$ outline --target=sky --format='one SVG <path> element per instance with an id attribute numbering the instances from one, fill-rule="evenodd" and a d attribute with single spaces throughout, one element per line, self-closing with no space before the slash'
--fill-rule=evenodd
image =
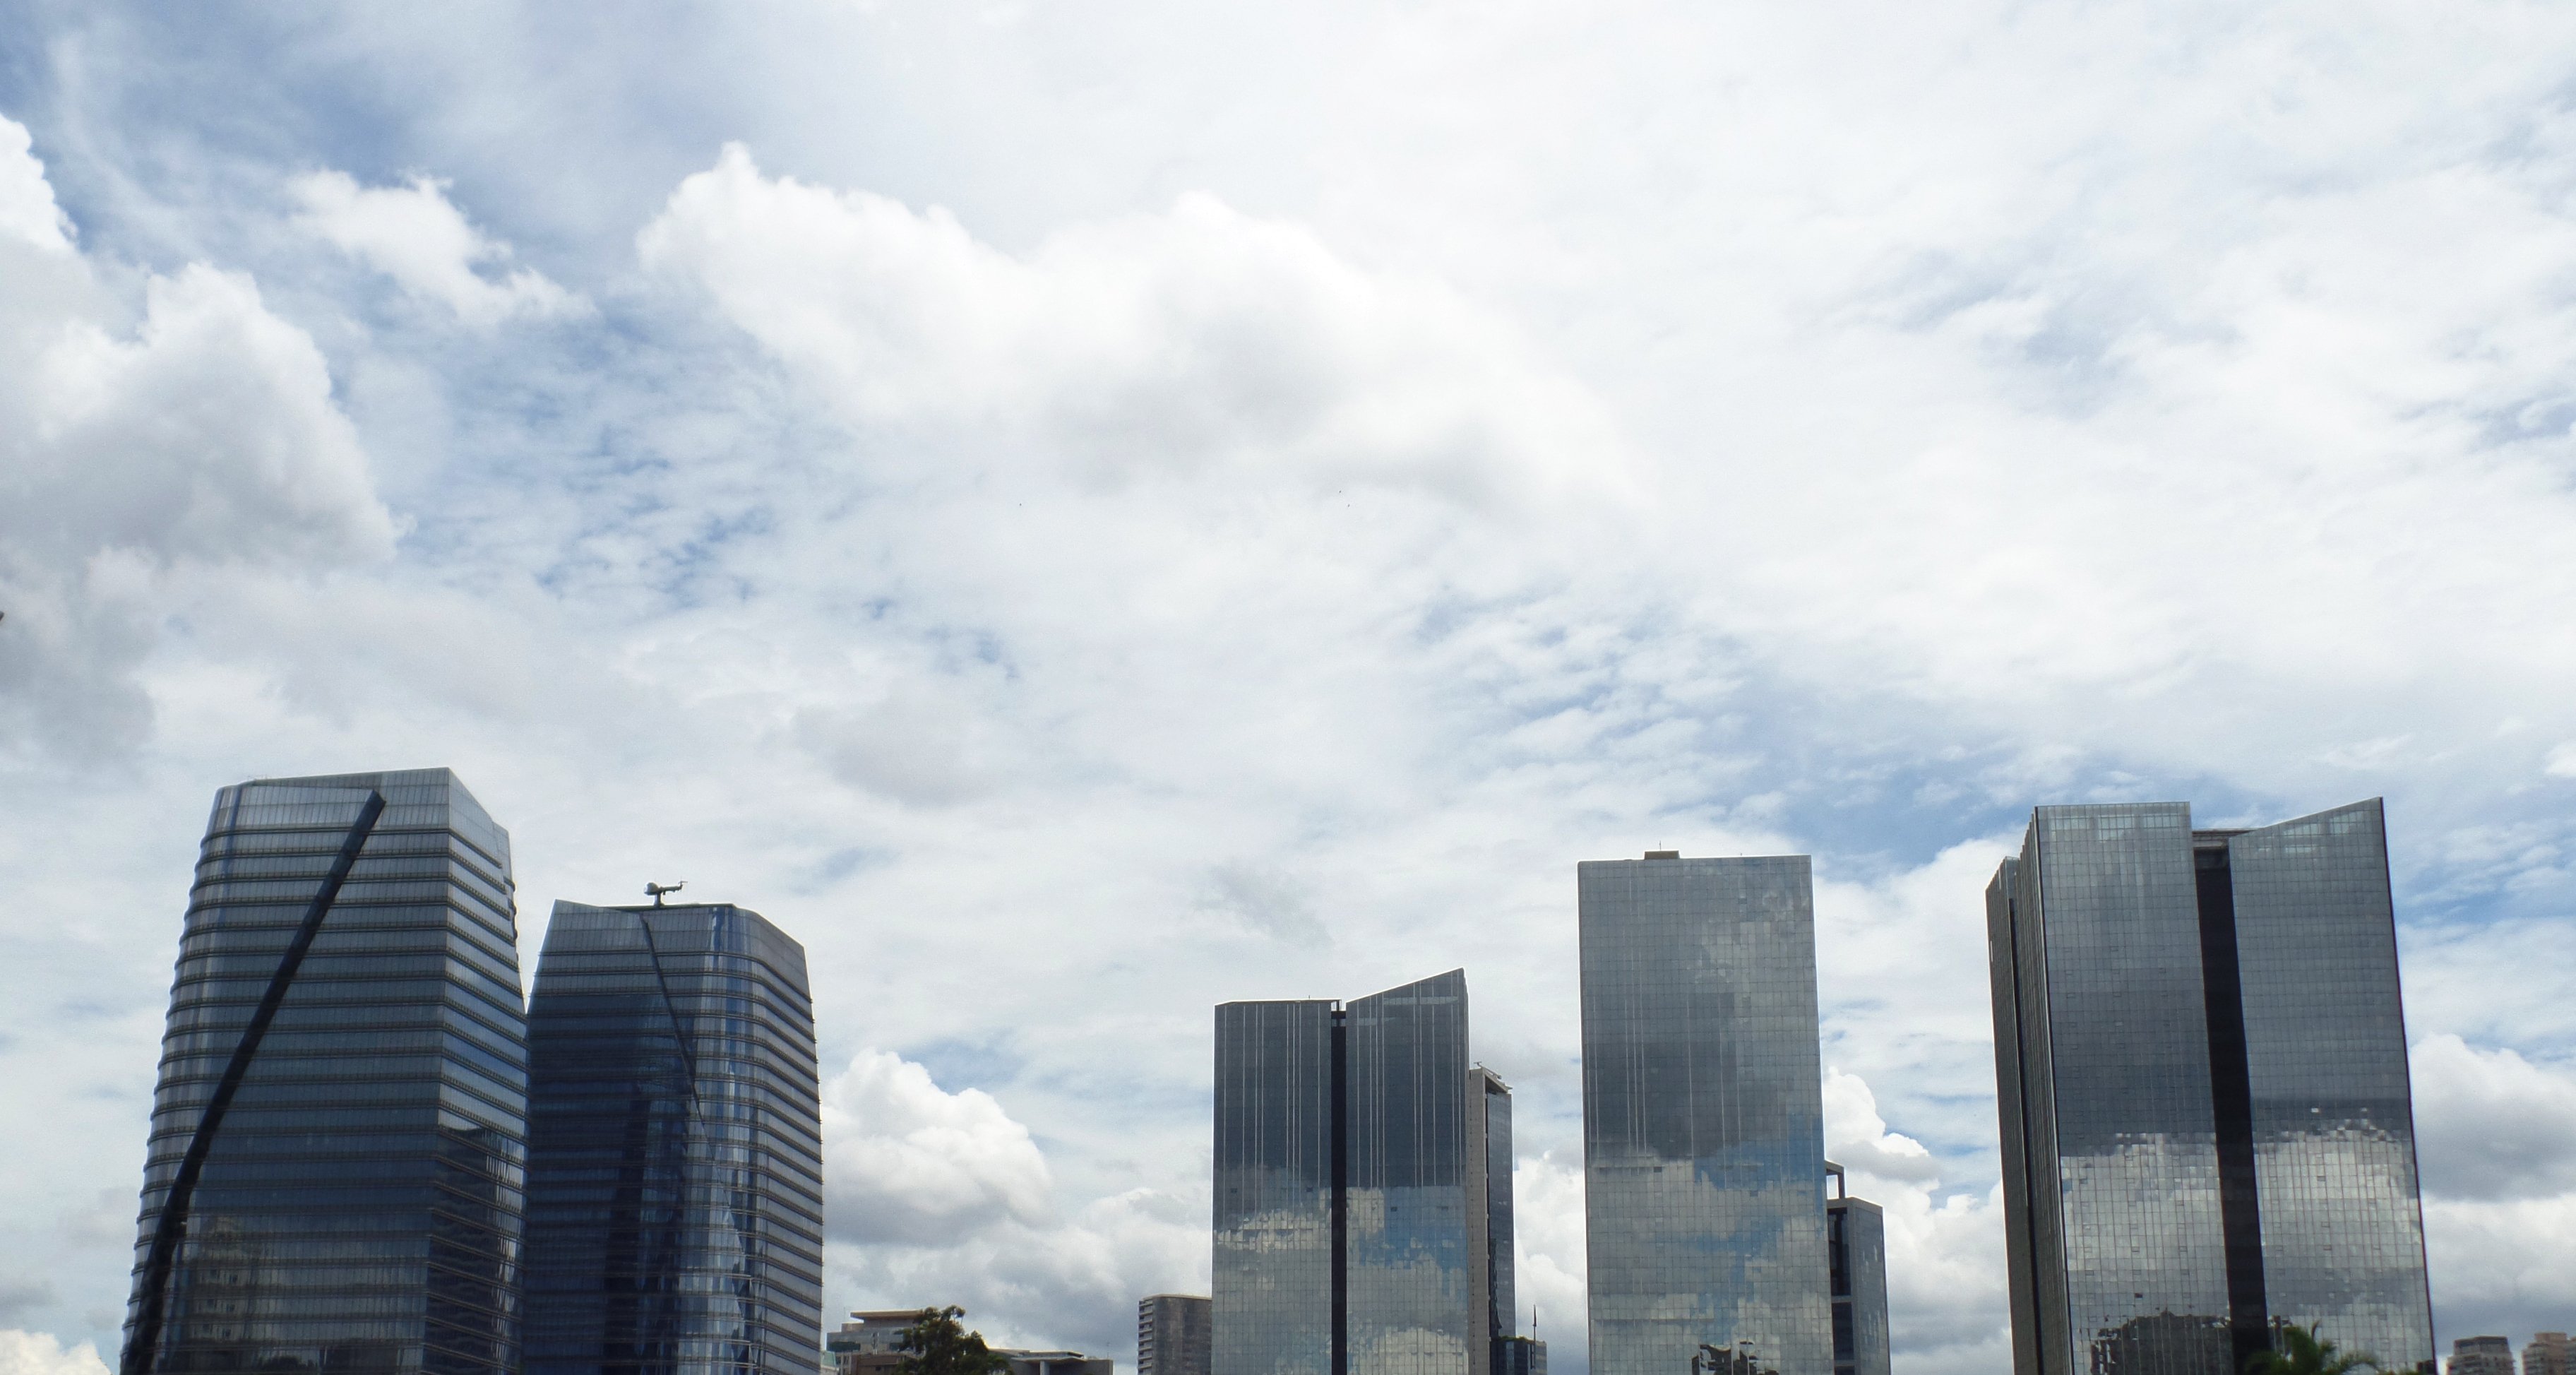
<path id="1" fill-rule="evenodd" d="M 2246 825 L 2387 799 L 2439 1339 L 2576 1325 L 2576 9 L 2517 3 L 1464 3 L 1259 5 L 1118 0 L 193 6 L 29 0 L 0 9 L 0 933 L 0 1375 L 95 1375 L 116 1350 L 172 950 L 211 793 L 248 777 L 448 765 L 513 836 L 524 961 L 554 901 L 635 902 L 648 878 L 763 911 L 809 948 L 825 1074 L 830 1310 L 957 1302 L 993 1341 L 1132 1357 L 1136 1297 L 1206 1285 L 1212 1003 L 1358 995 L 1463 965 L 1477 1054 L 1517 1089 L 1520 1288 L 1561 1375 L 1585 1375 L 1573 865 L 1652 849 L 1814 856 L 1829 1151 L 1887 1211 L 1896 1367 L 1906 1375 L 2008 1370 L 1981 890 L 2037 803 L 2187 799 L 2198 825 Z"/>

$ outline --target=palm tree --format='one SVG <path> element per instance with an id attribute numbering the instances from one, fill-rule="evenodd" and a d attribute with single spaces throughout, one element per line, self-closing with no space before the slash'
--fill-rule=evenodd
<path id="1" fill-rule="evenodd" d="M 2318 1323 L 2303 1327 L 2284 1323 L 2275 1328 L 2273 1349 L 2253 1353 L 2246 1362 L 2246 1375 L 2383 1375 L 2375 1357 L 2367 1353 L 2341 1351 L 2333 1340 L 2318 1337 Z"/>

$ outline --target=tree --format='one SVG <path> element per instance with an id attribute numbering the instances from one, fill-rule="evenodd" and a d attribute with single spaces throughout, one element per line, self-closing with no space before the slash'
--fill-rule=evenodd
<path id="1" fill-rule="evenodd" d="M 980 1333 L 965 1330 L 960 1320 L 965 1314 L 962 1308 L 952 1305 L 944 1309 L 926 1307 L 902 1333 L 895 1348 L 902 1354 L 895 1375 L 1008 1375 L 1008 1360 L 990 1350 Z"/>
<path id="2" fill-rule="evenodd" d="M 2246 1362 L 2246 1375 L 2375 1375 L 2382 1370 L 2371 1354 L 2341 1351 L 2334 1341 L 2318 1337 L 2318 1323 L 2303 1327 L 2282 1323 L 2275 1329 L 2272 1349 L 2254 1353 Z"/>

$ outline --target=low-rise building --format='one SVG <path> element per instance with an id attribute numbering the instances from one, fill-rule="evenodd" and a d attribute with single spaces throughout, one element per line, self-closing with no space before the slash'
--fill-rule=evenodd
<path id="1" fill-rule="evenodd" d="M 1114 1359 L 1096 1358 L 1068 1350 L 1025 1350 L 994 1348 L 994 1354 L 1004 1358 L 1010 1363 L 1010 1375 L 1114 1375 Z"/>
<path id="2" fill-rule="evenodd" d="M 2516 1375 L 2514 1352 L 2509 1339 L 2502 1336 L 2475 1336 L 2455 1339 L 2453 1354 L 2448 1364 L 2448 1375 Z"/>
<path id="3" fill-rule="evenodd" d="M 899 1347 L 903 1332 L 921 1317 L 923 1309 L 852 1312 L 851 1320 L 826 1337 L 826 1348 L 831 1358 L 834 1375 L 892 1375 L 902 1357 Z"/>
<path id="4" fill-rule="evenodd" d="M 1145 1297 L 1139 1304 L 1137 1375 L 1211 1375 L 1212 1351 L 1212 1299 L 1202 1296 L 1164 1294 Z"/>

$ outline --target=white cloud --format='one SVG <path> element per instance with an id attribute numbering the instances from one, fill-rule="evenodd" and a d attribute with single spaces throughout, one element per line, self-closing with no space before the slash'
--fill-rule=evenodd
<path id="1" fill-rule="evenodd" d="M 71 250 L 72 225 L 57 203 L 41 162 L 32 153 L 32 136 L 26 127 L 0 116 L 0 236 L 12 237 L 41 250 L 66 253 Z"/>
<path id="2" fill-rule="evenodd" d="M 1563 1369 L 1588 1346 L 1587 1303 L 1587 1250 L 1581 1146 L 1579 1141 L 1569 1149 L 1521 1157 L 1514 1174 L 1515 1280 L 1519 1331 L 1550 1343 L 1550 1370 Z"/>
<path id="3" fill-rule="evenodd" d="M 1829 1067 L 1825 1084 L 1827 1156 L 1846 1166 L 1848 1192 L 1882 1207 L 1886 1230 L 1892 1339 L 1910 1370 L 1944 1372 L 1988 1369 L 1997 1355 L 2009 1353 L 2000 1189 L 1978 1194 L 1942 1190 L 1938 1163 L 1921 1143 L 1888 1129 L 1869 1085 L 1857 1076 Z"/>
<path id="4" fill-rule="evenodd" d="M 923 1067 L 887 1052 L 866 1050 L 826 1086 L 824 1111 L 830 1270 L 859 1306 L 901 1308 L 958 1303 L 968 1308 L 970 1320 L 997 1344 L 1115 1351 L 1132 1336 L 1133 1299 L 1144 1293 L 1205 1287 L 1208 1210 L 1203 1189 L 1181 1194 L 1136 1187 L 1099 1197 L 1067 1213 L 1056 1208 L 1054 1176 L 1028 1130 L 982 1090 L 943 1091 Z"/>
<path id="5" fill-rule="evenodd" d="M 1304 229 L 1245 216 L 1204 193 L 1182 195 L 1169 211 L 1068 228 L 1022 257 L 980 243 L 945 209 L 917 213 L 888 198 L 765 177 L 738 143 L 710 170 L 687 178 L 638 241 L 646 265 L 702 284 L 729 318 L 812 378 L 830 403 L 856 422 L 979 435 L 972 462 L 1008 469 L 1012 450 L 1095 482 L 1216 473 L 1251 482 L 1288 474 L 1320 487 L 1352 482 L 1416 485 L 1471 502 L 1621 484 L 1624 454 L 1601 408 L 1583 389 L 1539 365 L 1509 327 L 1432 284 L 1357 270 Z"/>
<path id="6" fill-rule="evenodd" d="M 0 617 L 0 750 L 35 747 L 77 755 L 135 743 L 149 726 L 149 706 L 134 676 L 173 611 L 242 577 L 288 576 L 382 558 L 391 552 L 395 523 L 378 498 L 356 432 L 336 404 L 326 363 L 308 335 L 269 312 L 249 278 L 198 263 L 146 279 L 141 321 L 127 328 L 85 259 L 59 245 L 0 241 Z M 0 119 L 0 143 L 25 140 L 21 126 Z"/>
<path id="7" fill-rule="evenodd" d="M 2479 1049 L 2448 1033 L 2425 1037 L 2413 1048 L 2412 1063 L 2420 1167 L 2426 1192 L 2464 1200 L 2506 1200 L 2576 1194 L 2576 1072 L 2534 1064 L 2510 1048 Z"/>
<path id="8" fill-rule="evenodd" d="M 0 1329 L 0 1375 L 107 1375 L 107 1367 L 94 1346 L 88 1343 L 68 1347 L 48 1333 Z"/>
<path id="9" fill-rule="evenodd" d="M 1293 945 L 1313 947 L 1329 944 L 1330 934 L 1315 914 L 1309 888 L 1292 874 L 1255 864 L 1238 862 L 1212 866 L 1198 901 L 1200 909 L 1227 916 L 1253 931 Z"/>
<path id="10" fill-rule="evenodd" d="M 992 771 L 980 760 L 977 724 L 952 691 L 943 693 L 905 684 L 866 706 L 851 707 L 816 705 L 798 709 L 792 721 L 796 737 L 839 781 L 905 802 L 932 805 L 956 802 L 980 794 L 994 785 Z"/>
<path id="11" fill-rule="evenodd" d="M 1868 1085 L 1857 1076 L 1829 1067 L 1823 1087 L 1827 1155 L 1854 1173 L 1911 1184 L 1937 1183 L 1940 1168 L 1926 1147 L 1911 1138 L 1889 1131 Z"/>
<path id="12" fill-rule="evenodd" d="M 863 1050 L 824 1089 L 825 1167 L 831 1235 L 855 1243 L 915 1244 L 958 1240 L 1007 1221 L 1038 1226 L 1052 1221 L 1054 1180 L 1027 1128 L 1010 1117 L 992 1096 L 976 1088 L 949 1094 L 933 1082 L 926 1068 L 886 1051 Z"/>
<path id="13" fill-rule="evenodd" d="M 404 186 L 362 187 L 345 172 L 325 171 L 296 178 L 290 189 L 302 206 L 298 225 L 389 276 L 414 295 L 442 302 L 467 323 L 487 328 L 513 318 L 559 318 L 589 313 L 589 303 L 529 267 L 505 271 L 512 248 L 479 232 L 446 196 L 447 181 L 416 175 Z"/>
<path id="14" fill-rule="evenodd" d="M 2576 778 L 2576 742 L 2567 742 L 2559 745 L 2551 750 L 2545 761 L 2544 770 L 2550 777 L 2567 778 Z"/>

